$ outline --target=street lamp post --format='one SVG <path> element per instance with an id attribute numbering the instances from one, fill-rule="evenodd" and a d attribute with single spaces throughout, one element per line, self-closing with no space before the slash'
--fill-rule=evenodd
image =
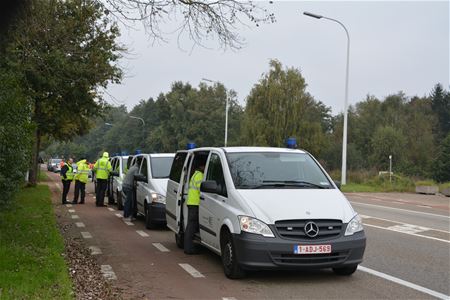
<path id="1" fill-rule="evenodd" d="M 228 115 L 229 105 L 229 101 L 228 92 L 226 95 L 226 99 L 225 116 L 225 128 L 224 145 L 226 148 L 227 144 L 228 128 Z M 206 78 L 202 78 L 203 82 L 204 81 L 215 83 L 220 83 L 217 81 L 211 80 Z"/>
<path id="2" fill-rule="evenodd" d="M 318 19 L 326 19 L 338 23 L 345 31 L 347 38 L 347 54 L 346 69 L 345 92 L 344 116 L 343 133 L 342 159 L 341 182 L 342 186 L 346 184 L 346 171 L 347 149 L 347 133 L 348 111 L 348 91 L 349 73 L 349 69 L 350 37 L 348 31 L 344 24 L 339 21 L 338 20 L 308 12 L 304 12 L 303 14 L 310 17 Z"/>

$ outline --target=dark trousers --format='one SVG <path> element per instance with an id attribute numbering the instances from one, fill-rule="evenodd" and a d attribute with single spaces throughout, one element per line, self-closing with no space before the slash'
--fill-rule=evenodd
<path id="1" fill-rule="evenodd" d="M 198 250 L 195 244 L 194 243 L 194 236 L 196 232 L 199 232 L 199 206 L 192 205 L 188 205 L 188 220 L 186 230 L 184 234 L 184 250 L 186 253 L 190 253 L 195 252 Z"/>
<path id="2" fill-rule="evenodd" d="M 71 180 L 62 180 L 63 187 L 62 198 L 62 204 L 66 204 L 67 202 L 67 196 L 69 192 L 71 183 Z"/>
<path id="3" fill-rule="evenodd" d="M 80 195 L 80 203 L 84 203 L 85 199 L 85 186 L 86 184 L 76 179 L 75 184 L 74 199 L 74 203 L 77 203 L 79 195 Z"/>
<path id="4" fill-rule="evenodd" d="M 103 206 L 104 204 L 104 199 L 107 186 L 107 179 L 97 179 L 97 183 L 96 198 L 96 205 L 99 206 Z"/>
<path id="5" fill-rule="evenodd" d="M 123 191 L 125 198 L 124 196 L 125 201 L 124 206 L 124 218 L 127 218 L 131 216 L 133 211 L 133 188 L 128 186 L 123 186 Z"/>

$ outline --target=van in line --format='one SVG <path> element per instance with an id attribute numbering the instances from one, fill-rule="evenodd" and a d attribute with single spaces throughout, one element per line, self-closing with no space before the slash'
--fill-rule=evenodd
<path id="1" fill-rule="evenodd" d="M 190 178 L 199 164 L 205 164 L 204 178 L 200 188 L 199 230 L 195 237 L 199 243 L 220 255 L 225 275 L 230 278 L 239 278 L 244 276 L 246 270 L 276 269 L 293 269 L 332 268 L 337 275 L 351 275 L 362 261 L 366 243 L 366 238 L 360 218 L 336 184 L 312 155 L 303 150 L 262 147 L 227 147 L 223 148 L 201 148 L 179 151 L 175 154 L 167 183 L 166 212 L 167 225 L 175 234 L 175 241 L 181 249 L 184 245 L 183 235 L 187 222 L 187 208 L 186 203 Z"/>

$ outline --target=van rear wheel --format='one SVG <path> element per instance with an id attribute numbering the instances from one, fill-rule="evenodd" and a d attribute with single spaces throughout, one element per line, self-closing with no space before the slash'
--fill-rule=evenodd
<path id="1" fill-rule="evenodd" d="M 231 279 L 237 279 L 245 277 L 245 271 L 239 266 L 236 254 L 236 250 L 234 244 L 231 234 L 227 231 L 225 231 L 221 240 L 221 256 L 224 272 L 227 277 Z"/>
<path id="2" fill-rule="evenodd" d="M 334 273 L 340 276 L 349 276 L 353 274 L 357 269 L 358 264 L 353 266 L 351 266 L 339 268 L 333 268 Z"/>

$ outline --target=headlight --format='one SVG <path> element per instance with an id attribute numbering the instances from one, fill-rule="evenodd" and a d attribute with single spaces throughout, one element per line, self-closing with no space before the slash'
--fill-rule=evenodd
<path id="1" fill-rule="evenodd" d="M 268 225 L 261 221 L 247 216 L 239 216 L 240 229 L 245 232 L 257 234 L 267 237 L 274 237 L 274 235 L 270 228 L 269 229 Z"/>
<path id="2" fill-rule="evenodd" d="M 345 232 L 345 236 L 352 235 L 355 233 L 363 230 L 363 226 L 362 221 L 358 214 L 353 217 L 353 218 L 347 225 L 346 231 Z"/>
<path id="3" fill-rule="evenodd" d="M 155 193 L 153 193 L 151 194 L 152 198 L 152 202 L 157 203 L 165 204 L 166 202 L 166 198 L 162 195 Z"/>

